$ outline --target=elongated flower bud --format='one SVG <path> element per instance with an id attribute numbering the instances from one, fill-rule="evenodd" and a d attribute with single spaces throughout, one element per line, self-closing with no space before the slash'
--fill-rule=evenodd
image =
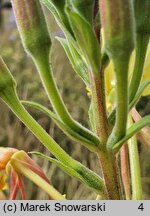
<path id="1" fill-rule="evenodd" d="M 136 31 L 139 33 L 150 34 L 150 16 L 149 18 L 150 14 L 150 0 L 134 0 L 134 8 L 135 12 L 136 26 Z"/>
<path id="2" fill-rule="evenodd" d="M 116 120 L 115 125 L 109 138 L 107 143 L 107 147 L 110 152 L 114 144 L 118 142 L 121 138 L 125 136 L 126 130 L 128 110 L 128 68 L 130 55 L 132 50 L 134 46 L 134 17 L 132 7 L 132 0 L 99 0 L 100 5 L 100 9 L 101 23 L 103 29 L 104 35 L 104 39 L 105 43 L 104 46 L 107 53 L 110 58 L 113 62 L 114 69 L 116 76 Z"/>
<path id="3" fill-rule="evenodd" d="M 39 0 L 12 0 L 13 9 L 15 13 L 17 24 L 23 43 L 24 46 L 28 53 L 29 53 L 34 56 L 36 55 L 43 50 L 49 52 L 50 47 L 51 43 L 50 37 L 48 31 L 47 26 L 42 8 L 40 3 Z"/>
<path id="4" fill-rule="evenodd" d="M 15 88 L 14 87 L 16 84 L 14 79 L 9 71 L 9 70 L 1 57 L 0 58 L 0 96 L 1 94 L 2 93 L 7 89 L 11 88 Z"/>
<path id="5" fill-rule="evenodd" d="M 134 44 L 133 39 L 133 31 L 134 27 L 133 22 L 133 17 L 131 0 L 99 0 L 100 6 L 101 23 L 104 31 L 105 47 L 109 55 L 118 55 L 118 51 L 127 52 L 131 52 L 132 49 Z"/>

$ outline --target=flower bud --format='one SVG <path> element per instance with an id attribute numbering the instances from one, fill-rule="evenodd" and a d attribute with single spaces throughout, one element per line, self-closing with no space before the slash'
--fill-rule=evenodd
<path id="1" fill-rule="evenodd" d="M 3 92 L 3 91 L 9 88 L 14 88 L 14 87 L 16 84 L 14 79 L 9 71 L 9 70 L 1 57 L 0 58 L 0 96 Z"/>
<path id="2" fill-rule="evenodd" d="M 131 0 L 99 0 L 100 6 L 100 10 L 102 29 L 103 27 L 104 32 L 105 48 L 109 55 L 118 55 L 118 52 L 125 52 L 130 53 L 133 48 L 134 43 L 133 38 L 133 29 L 134 31 L 133 18 L 132 7 Z"/>
<path id="3" fill-rule="evenodd" d="M 150 0 L 134 0 L 134 7 L 135 13 L 136 27 L 136 31 L 139 33 L 150 34 L 150 16 L 149 18 L 150 12 Z"/>
<path id="4" fill-rule="evenodd" d="M 47 51 L 49 53 L 51 42 L 47 27 L 47 26 L 42 8 L 40 3 L 39 0 L 12 0 L 13 9 L 15 14 L 16 19 L 18 28 L 23 42 L 23 44 L 27 52 L 35 57 L 35 55 L 39 54 L 42 50 L 45 52 Z"/>

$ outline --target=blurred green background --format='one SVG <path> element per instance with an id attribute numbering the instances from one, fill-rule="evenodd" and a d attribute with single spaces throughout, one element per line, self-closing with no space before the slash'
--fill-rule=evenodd
<path id="1" fill-rule="evenodd" d="M 11 9 L 2 9 L 0 16 L 0 53 L 10 69 L 17 82 L 17 89 L 20 99 L 26 99 L 38 102 L 51 109 L 51 106 L 41 84 L 37 71 L 30 57 L 25 53 L 17 30 L 13 13 Z M 77 75 L 73 71 L 61 46 L 54 36 L 62 34 L 51 14 L 45 8 L 45 12 L 53 43 L 51 56 L 52 60 L 52 64 L 54 71 L 54 75 L 61 94 L 69 111 L 74 118 L 87 127 L 89 127 L 88 122 L 88 117 L 89 99 L 84 85 Z M 48 155 L 50 154 L 42 145 L 14 115 L 4 103 L 0 99 L 0 146 L 7 146 L 25 150 L 26 151 L 39 151 Z M 88 150 L 67 138 L 57 127 L 51 120 L 39 112 L 32 109 L 28 109 L 31 114 L 54 139 L 74 158 L 96 172 L 100 175 L 99 162 L 95 154 L 90 153 Z M 96 194 L 91 191 L 84 185 L 63 173 L 63 172 L 54 165 L 46 161 L 33 157 L 51 180 L 54 186 L 63 194 L 67 194 L 67 199 L 96 199 Z M 144 196 L 145 200 L 150 198 L 150 158 L 149 160 L 150 150 L 139 144 L 140 159 Z M 28 199 L 47 199 L 46 194 L 30 182 L 25 179 L 26 190 Z M 150 97 L 143 97 L 138 104 L 138 109 L 142 115 L 149 114 L 150 110 Z"/>

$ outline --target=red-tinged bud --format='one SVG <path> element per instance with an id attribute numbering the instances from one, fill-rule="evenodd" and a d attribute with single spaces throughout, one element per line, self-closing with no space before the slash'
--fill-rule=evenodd
<path id="1" fill-rule="evenodd" d="M 42 51 L 46 52 L 46 50 L 49 54 L 49 51 L 51 43 L 50 37 L 48 31 L 46 22 L 42 8 L 40 3 L 39 0 L 12 0 L 13 9 L 15 14 L 17 24 L 23 43 L 24 46 L 28 53 L 29 53 L 34 56 L 38 54 Z"/>
<path id="2" fill-rule="evenodd" d="M 120 55 L 122 51 L 124 54 L 125 52 L 130 53 L 134 46 L 134 33 L 133 35 L 134 30 L 134 26 L 133 13 L 131 0 L 99 0 L 100 8 L 101 21 L 102 27 L 104 31 L 105 48 L 108 53 L 110 56 L 115 55 Z"/>

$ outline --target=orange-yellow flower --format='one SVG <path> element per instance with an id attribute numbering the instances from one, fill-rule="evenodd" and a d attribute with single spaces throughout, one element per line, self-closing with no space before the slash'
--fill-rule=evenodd
<path id="1" fill-rule="evenodd" d="M 22 197 L 22 199 L 26 199 L 26 194 L 24 185 L 23 180 L 23 176 L 27 177 L 30 180 L 40 187 L 49 195 L 49 199 L 58 199 L 60 200 L 65 199 L 50 183 L 50 182 L 40 167 L 28 156 L 26 152 L 11 148 L 6 148 L 0 147 L 0 192 L 5 189 L 6 185 L 6 176 L 9 175 L 10 177 L 10 194 L 9 199 L 16 199 L 17 194 L 19 190 L 20 190 Z"/>

